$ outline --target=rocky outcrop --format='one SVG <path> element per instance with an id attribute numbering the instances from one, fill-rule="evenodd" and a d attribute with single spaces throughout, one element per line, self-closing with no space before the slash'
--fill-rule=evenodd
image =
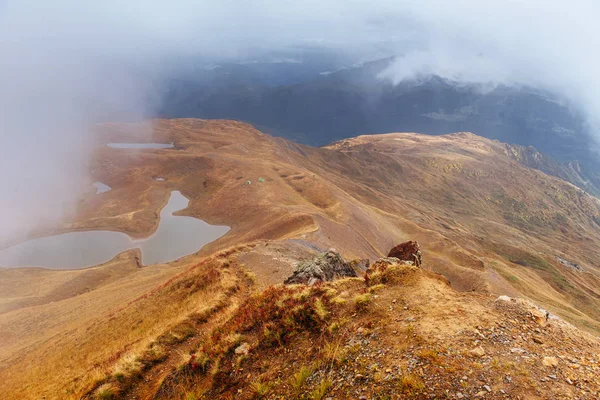
<path id="1" fill-rule="evenodd" d="M 407 241 L 396 246 L 392 248 L 388 254 L 388 257 L 392 257 L 404 261 L 412 261 L 416 267 L 422 265 L 422 256 L 418 242 L 414 241 Z"/>
<path id="2" fill-rule="evenodd" d="M 285 280 L 284 284 L 303 284 L 314 285 L 315 283 L 329 281 L 344 277 L 357 277 L 357 273 L 353 267 L 343 259 L 341 255 L 334 249 L 329 249 L 327 252 L 319 254 L 312 259 L 303 261 L 298 264 L 292 275 Z"/>
<path id="3" fill-rule="evenodd" d="M 580 272 L 584 272 L 584 268 L 577 264 L 571 262 L 563 258 L 557 256 L 556 259 L 563 265 L 570 268 Z"/>

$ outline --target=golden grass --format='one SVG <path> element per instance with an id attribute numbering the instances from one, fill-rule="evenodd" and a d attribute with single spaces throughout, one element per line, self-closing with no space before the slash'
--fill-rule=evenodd
<path id="1" fill-rule="evenodd" d="M 324 399 L 332 385 L 332 384 L 331 380 L 327 377 L 327 378 L 322 379 L 315 389 L 311 392 L 310 397 L 311 400 L 320 400 Z"/>
<path id="2" fill-rule="evenodd" d="M 306 366 L 302 366 L 298 372 L 294 373 L 291 379 L 291 384 L 292 390 L 295 396 L 299 395 L 304 387 L 308 378 L 312 375 L 313 371 L 312 368 Z"/>
<path id="3" fill-rule="evenodd" d="M 31 351 L 12 360 L 10 367 L 0 372 L 1 384 L 5 399 L 17 399 L 39 397 L 70 399 L 79 398 L 85 391 L 102 382 L 109 376 L 131 377 L 140 371 L 143 359 L 148 362 L 162 357 L 160 347 L 153 345 L 159 337 L 193 313 L 203 313 L 227 299 L 227 292 L 239 284 L 233 270 L 219 270 L 209 261 L 173 280 L 171 284 L 163 285 L 152 291 L 127 301 L 127 305 L 96 315 L 92 314 L 104 298 L 122 295 L 131 289 L 129 285 L 117 285 L 90 293 L 90 308 L 87 322 L 77 320 L 73 331 L 51 338 Z M 74 299 L 47 306 L 63 310 L 70 318 L 72 312 L 79 310 L 82 299 Z M 164 275 L 156 274 L 159 279 L 164 279 Z"/>

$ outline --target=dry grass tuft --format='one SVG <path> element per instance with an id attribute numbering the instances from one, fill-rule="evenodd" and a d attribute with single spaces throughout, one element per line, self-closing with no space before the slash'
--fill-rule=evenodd
<path id="1" fill-rule="evenodd" d="M 332 381 L 328 378 L 324 378 L 311 393 L 310 395 L 310 399 L 313 400 L 321 400 L 325 397 L 332 385 Z"/>

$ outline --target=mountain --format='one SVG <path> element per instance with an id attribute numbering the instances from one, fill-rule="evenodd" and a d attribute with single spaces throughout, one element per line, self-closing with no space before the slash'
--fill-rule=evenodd
<path id="1" fill-rule="evenodd" d="M 217 77 L 209 83 L 199 78 L 203 74 L 183 75 L 177 80 L 168 84 L 164 96 L 164 105 L 157 114 L 166 117 L 220 118 L 247 121 L 265 132 L 311 145 L 325 145 L 334 141 L 367 133 L 404 132 L 417 132 L 435 135 L 466 131 L 511 144 L 534 148 L 558 161 L 564 170 L 560 177 L 571 177 L 570 165 L 576 165 L 577 175 L 571 182 L 594 194 L 600 194 L 600 165 L 597 160 L 596 143 L 590 133 L 583 114 L 560 98 L 549 93 L 531 88 L 498 86 L 487 88 L 476 85 L 461 84 L 434 76 L 393 85 L 378 77 L 395 58 L 388 58 L 315 74 L 308 73 L 301 77 L 295 72 L 302 69 L 302 64 L 293 64 L 288 77 L 293 83 L 281 84 L 280 75 L 285 73 L 285 68 L 279 69 L 270 82 L 268 77 L 272 67 L 255 65 L 252 70 L 235 65 L 225 68 L 228 86 L 219 85 Z M 248 79 L 249 74 L 257 78 Z"/>
<path id="2" fill-rule="evenodd" d="M 4 398 L 181 398 L 276 397 L 353 398 L 403 392 L 418 399 L 446 395 L 472 397 L 483 391 L 491 397 L 556 398 L 597 395 L 600 318 L 600 204 L 597 198 L 561 179 L 526 165 L 538 161 L 537 154 L 466 132 L 435 136 L 411 133 L 368 135 L 345 139 L 324 147 L 311 147 L 264 134 L 245 123 L 220 120 L 177 119 L 152 121 L 153 137 L 143 136 L 144 124 L 102 124 L 97 127 L 99 141 L 91 166 L 92 178 L 113 188 L 100 196 L 89 194 L 81 200 L 76 216 L 58 230 L 112 229 L 140 238 L 154 231 L 171 190 L 179 190 L 191 203 L 177 214 L 198 217 L 211 224 L 231 226 L 229 233 L 195 253 L 168 264 L 140 266 L 137 251 L 126 251 L 104 265 L 80 270 L 0 269 L 0 387 Z M 420 269 L 394 264 L 379 271 L 382 281 L 348 278 L 313 287 L 281 285 L 299 263 L 333 247 L 346 259 L 380 260 L 394 245 L 411 239 L 419 242 L 424 260 Z M 119 150 L 104 145 L 116 140 L 174 143 L 174 149 Z M 516 300 L 497 300 L 500 294 Z"/>

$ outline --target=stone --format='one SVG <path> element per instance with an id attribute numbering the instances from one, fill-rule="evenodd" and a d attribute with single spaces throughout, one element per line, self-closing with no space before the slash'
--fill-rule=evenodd
<path id="1" fill-rule="evenodd" d="M 319 254 L 311 259 L 300 262 L 296 267 L 292 275 L 285 280 L 284 284 L 304 284 L 313 285 L 320 282 L 331 281 L 335 279 L 346 277 L 356 277 L 357 273 L 341 256 L 335 249 L 329 249 L 327 252 Z"/>
<path id="2" fill-rule="evenodd" d="M 483 349 L 484 348 L 480 346 L 476 348 L 475 348 L 470 351 L 470 354 L 477 357 L 483 357 L 485 354 L 485 350 Z"/>
<path id="3" fill-rule="evenodd" d="M 502 295 L 500 296 L 495 300 L 497 301 L 510 302 L 511 300 L 510 296 Z"/>
<path id="4" fill-rule="evenodd" d="M 555 357 L 551 357 L 545 356 L 542 361 L 542 365 L 546 367 L 554 367 L 558 366 L 558 359 Z"/>
<path id="5" fill-rule="evenodd" d="M 490 386 L 486 385 L 484 385 L 484 389 L 488 392 L 491 392 L 492 390 Z"/>
<path id="6" fill-rule="evenodd" d="M 536 307 L 531 310 L 531 312 L 532 318 L 540 325 L 545 325 L 549 317 L 549 313 L 545 310 Z"/>
<path id="7" fill-rule="evenodd" d="M 461 392 L 457 392 L 456 394 L 456 398 L 461 399 L 465 398 L 464 397 L 464 396 Z"/>
<path id="8" fill-rule="evenodd" d="M 542 344 L 544 343 L 542 339 L 538 336 L 533 336 L 532 340 L 536 343 L 538 344 Z"/>
<path id="9" fill-rule="evenodd" d="M 403 243 L 399 244 L 391 249 L 388 254 L 388 257 L 392 257 L 397 258 L 403 261 L 412 261 L 416 267 L 422 265 L 422 256 L 418 242 L 414 241 L 408 241 Z"/>
<path id="10" fill-rule="evenodd" d="M 250 349 L 250 348 L 249 344 L 245 342 L 246 343 L 244 343 L 240 345 L 234 350 L 235 354 L 242 355 L 246 355 L 249 353 Z"/>

